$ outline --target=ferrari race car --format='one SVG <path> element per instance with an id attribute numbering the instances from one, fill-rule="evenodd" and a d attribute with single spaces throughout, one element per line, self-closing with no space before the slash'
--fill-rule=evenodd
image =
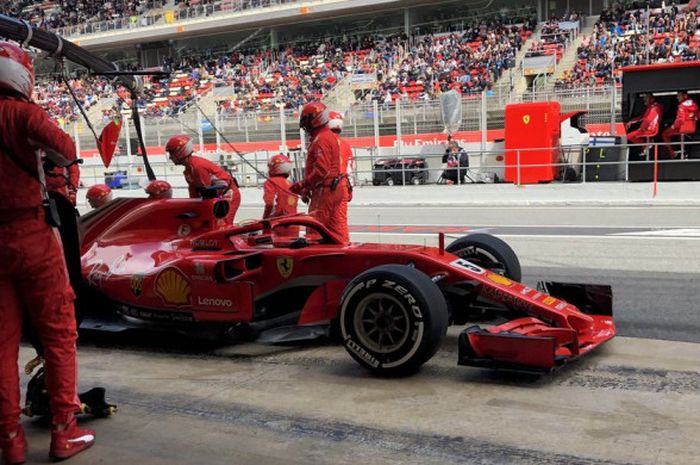
<path id="1" fill-rule="evenodd" d="M 369 370 L 380 373 L 408 373 L 417 369 L 437 352 L 450 324 L 463 324 L 486 310 L 500 312 L 505 323 L 485 328 L 470 325 L 459 334 L 459 364 L 549 373 L 615 336 L 610 286 L 545 282 L 532 289 L 520 283 L 521 271 L 517 256 L 504 241 L 486 234 L 470 234 L 444 246 L 444 235 L 439 236 L 440 247 L 370 243 L 341 244 L 333 241 L 322 224 L 307 215 L 280 217 L 220 228 L 216 221 L 227 213 L 218 200 L 184 199 L 155 200 L 119 198 L 79 219 L 79 259 L 68 256 L 69 269 L 72 262 L 82 327 L 115 330 L 138 327 L 150 327 L 195 333 L 203 331 L 221 338 L 251 338 L 261 342 L 284 342 L 338 334 L 351 357 Z"/>

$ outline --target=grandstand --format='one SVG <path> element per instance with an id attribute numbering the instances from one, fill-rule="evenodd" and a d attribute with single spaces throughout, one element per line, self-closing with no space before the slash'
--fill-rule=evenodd
<path id="1" fill-rule="evenodd" d="M 193 101 L 208 114 L 220 118 L 232 141 L 279 140 L 281 130 L 295 131 L 293 121 L 300 106 L 318 98 L 347 113 L 355 135 L 367 134 L 376 110 L 381 112 L 380 133 L 390 132 L 407 123 L 406 133 L 440 132 L 436 100 L 444 91 L 455 90 L 464 96 L 466 128 L 496 129 L 502 126 L 502 107 L 506 102 L 549 97 L 578 104 L 585 94 L 591 122 L 613 122 L 620 108 L 611 103 L 611 84 L 619 84 L 619 69 L 628 64 L 697 59 L 700 37 L 696 0 L 683 4 L 652 2 L 649 10 L 637 3 L 596 0 L 543 1 L 521 6 L 506 0 L 440 1 L 416 0 L 316 0 L 309 2 L 290 0 L 141 0 L 101 2 L 66 0 L 2 1 L 2 13 L 19 15 L 39 26 L 55 29 L 124 68 L 164 69 L 172 73 L 167 79 L 146 79 L 144 93 L 138 103 L 148 121 L 146 134 L 152 144 L 161 144 L 161 133 L 202 125 Z M 127 107 L 129 96 L 123 89 L 114 89 L 109 81 L 87 75 L 83 69 L 68 69 L 70 84 L 95 122 Z M 72 126 L 86 144 L 90 140 L 64 84 L 53 72 L 53 66 L 38 66 L 46 72 L 37 85 L 37 98 L 59 122 Z M 487 96 L 485 121 L 479 121 L 480 103 L 468 103 Z M 402 105 L 402 116 L 393 113 L 397 104 Z M 213 135 L 203 134 L 203 140 L 212 141 Z M 599 89 L 581 94 L 578 89 Z"/>
<path id="2" fill-rule="evenodd" d="M 587 36 L 577 51 L 577 61 L 573 67 L 564 71 L 555 84 L 560 88 L 570 88 L 607 85 L 614 83 L 619 86 L 622 67 L 631 65 L 699 60 L 700 56 L 700 18 L 697 11 L 697 2 L 691 2 L 687 5 L 679 6 L 672 2 L 667 8 L 646 8 L 618 6 L 604 10 L 595 24 L 591 35 Z"/>

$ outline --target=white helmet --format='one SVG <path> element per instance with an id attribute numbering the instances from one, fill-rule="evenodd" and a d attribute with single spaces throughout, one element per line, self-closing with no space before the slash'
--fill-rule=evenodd
<path id="1" fill-rule="evenodd" d="M 0 42 L 0 88 L 7 89 L 19 93 L 28 99 L 31 99 L 34 86 L 35 73 L 34 72 L 33 60 L 29 54 L 17 45 L 7 42 Z"/>
<path id="2" fill-rule="evenodd" d="M 338 112 L 332 111 L 328 113 L 330 119 L 328 125 L 330 129 L 334 131 L 341 132 L 343 128 L 344 119 L 342 114 Z"/>
<path id="3" fill-rule="evenodd" d="M 270 176 L 280 176 L 289 175 L 292 170 L 292 164 L 288 157 L 283 154 L 278 154 L 273 156 L 268 163 L 268 167 Z"/>

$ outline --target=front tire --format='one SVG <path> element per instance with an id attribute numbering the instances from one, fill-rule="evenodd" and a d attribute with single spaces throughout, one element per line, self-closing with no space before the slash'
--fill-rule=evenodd
<path id="1" fill-rule="evenodd" d="M 518 282 L 522 279 L 521 265 L 513 249 L 504 241 L 496 237 L 489 234 L 479 233 L 473 233 L 458 239 L 451 243 L 445 250 L 461 258 Z"/>
<path id="2" fill-rule="evenodd" d="M 341 300 L 339 319 L 341 334 L 346 350 L 359 364 L 373 372 L 386 375 L 400 375 L 412 373 L 436 353 L 446 332 L 448 321 L 447 305 L 440 289 L 423 273 L 413 268 L 401 265 L 383 265 L 371 269 L 360 274 L 348 284 Z"/>

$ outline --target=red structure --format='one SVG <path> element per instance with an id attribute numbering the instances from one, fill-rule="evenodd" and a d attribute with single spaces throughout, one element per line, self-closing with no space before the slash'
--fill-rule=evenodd
<path id="1" fill-rule="evenodd" d="M 545 102 L 510 104 L 505 107 L 505 144 L 506 154 L 505 181 L 523 184 L 530 184 L 544 182 L 550 182 L 558 177 L 559 169 L 555 164 L 559 162 L 560 153 L 561 119 L 560 104 L 556 102 Z"/>

